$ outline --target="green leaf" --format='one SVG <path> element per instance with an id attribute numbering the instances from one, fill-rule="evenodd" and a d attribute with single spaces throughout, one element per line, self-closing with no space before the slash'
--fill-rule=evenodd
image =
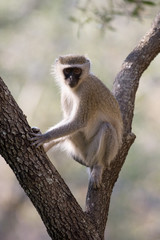
<path id="1" fill-rule="evenodd" d="M 136 3 L 136 0 L 123 0 L 130 3 Z"/>
<path id="2" fill-rule="evenodd" d="M 154 6 L 157 4 L 151 1 L 142 1 L 142 3 L 147 5 Z"/>
<path id="3" fill-rule="evenodd" d="M 70 16 L 69 15 L 69 20 L 73 22 L 78 22 L 78 19 L 74 18 L 76 17 Z"/>

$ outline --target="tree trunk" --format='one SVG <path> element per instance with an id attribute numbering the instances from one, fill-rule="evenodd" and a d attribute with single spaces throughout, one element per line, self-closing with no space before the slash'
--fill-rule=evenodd
<path id="1" fill-rule="evenodd" d="M 133 116 L 135 97 L 141 75 L 155 57 L 160 51 L 160 13 L 156 19 L 150 31 L 144 37 L 137 46 L 128 56 L 124 62 L 121 70 L 115 79 L 113 91 L 116 97 L 119 102 L 123 117 L 124 125 L 124 131 L 123 144 L 116 158 L 111 167 L 111 170 L 106 170 L 103 176 L 103 184 L 101 188 L 97 190 L 93 189 L 89 183 L 89 186 L 86 201 L 86 211 L 84 213 L 59 174 L 42 149 L 37 149 L 31 146 L 29 139 L 28 141 L 29 133 L 32 131 L 27 122 L 26 118 L 21 111 L 1 78 L 0 81 L 0 153 L 13 170 L 20 184 L 38 211 L 46 227 L 49 234 L 52 239 L 81 239 L 86 240 L 93 239 L 95 240 L 104 238 L 104 232 L 106 224 L 112 190 L 117 179 L 130 147 L 134 141 L 135 136 L 131 131 L 131 127 Z"/>

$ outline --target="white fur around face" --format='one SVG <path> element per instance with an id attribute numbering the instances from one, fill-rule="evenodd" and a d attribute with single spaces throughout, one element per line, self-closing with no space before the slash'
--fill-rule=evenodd
<path id="1" fill-rule="evenodd" d="M 81 80 L 87 77 L 90 73 L 90 64 L 89 60 L 85 61 L 87 62 L 83 64 L 62 64 L 57 60 L 53 66 L 52 67 L 51 74 L 53 74 L 55 78 L 55 80 L 59 86 L 62 86 L 64 83 L 64 77 L 63 70 L 66 68 L 72 67 L 76 67 L 82 69 L 82 71 Z"/>

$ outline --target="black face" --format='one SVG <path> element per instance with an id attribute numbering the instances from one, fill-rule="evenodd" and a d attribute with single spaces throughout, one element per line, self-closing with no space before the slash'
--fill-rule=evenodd
<path id="1" fill-rule="evenodd" d="M 67 84 L 68 85 L 72 88 L 76 86 L 78 84 L 80 77 L 82 73 L 82 69 L 77 67 L 68 67 L 70 68 L 65 68 L 63 71 L 65 79 L 65 81 Z"/>

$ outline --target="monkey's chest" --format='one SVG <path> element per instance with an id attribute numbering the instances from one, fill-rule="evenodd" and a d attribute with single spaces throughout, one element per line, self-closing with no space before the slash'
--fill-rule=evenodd
<path id="1" fill-rule="evenodd" d="M 76 115 L 77 110 L 79 106 L 79 103 L 77 99 L 70 96 L 71 97 L 64 97 L 62 100 L 62 109 L 64 117 L 65 118 L 70 118 L 70 119 Z"/>

